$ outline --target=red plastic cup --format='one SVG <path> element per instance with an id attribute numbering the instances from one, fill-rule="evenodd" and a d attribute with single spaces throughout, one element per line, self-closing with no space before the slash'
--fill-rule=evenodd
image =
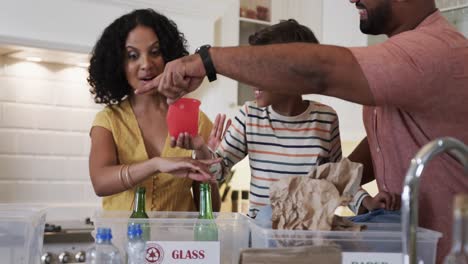
<path id="1" fill-rule="evenodd" d="M 167 123 L 170 136 L 177 138 L 180 133 L 188 132 L 192 136 L 197 136 L 198 132 L 199 107 L 201 103 L 199 100 L 191 98 L 181 98 L 171 105 L 169 107 L 167 115 Z"/>

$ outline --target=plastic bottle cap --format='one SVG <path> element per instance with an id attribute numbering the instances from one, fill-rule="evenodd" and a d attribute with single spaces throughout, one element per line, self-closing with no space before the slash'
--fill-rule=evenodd
<path id="1" fill-rule="evenodd" d="M 100 239 L 106 241 L 107 241 L 112 239 L 112 235 L 111 230 L 110 228 L 98 228 L 97 230 L 96 239 Z"/>
<path id="2" fill-rule="evenodd" d="M 131 224 L 130 226 L 129 224 L 127 231 L 127 235 L 130 237 L 140 237 L 142 234 L 142 229 L 140 224 Z"/>

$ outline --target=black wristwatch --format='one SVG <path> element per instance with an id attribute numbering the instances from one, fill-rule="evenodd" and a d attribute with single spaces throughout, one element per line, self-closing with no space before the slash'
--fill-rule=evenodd
<path id="1" fill-rule="evenodd" d="M 201 58 L 206 72 L 206 76 L 207 76 L 209 81 L 212 82 L 216 80 L 217 78 L 216 74 L 217 74 L 216 70 L 213 63 L 210 55 L 209 50 L 212 47 L 209 45 L 203 45 L 196 49 L 195 53 L 199 54 Z"/>

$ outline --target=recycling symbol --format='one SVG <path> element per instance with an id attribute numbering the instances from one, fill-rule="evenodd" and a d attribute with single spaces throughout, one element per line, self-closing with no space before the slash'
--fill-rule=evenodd
<path id="1" fill-rule="evenodd" d="M 157 244 L 153 244 L 149 245 L 146 251 L 146 255 L 145 258 L 148 264 L 149 263 L 154 264 L 158 264 L 162 263 L 164 256 L 164 252 L 161 246 Z"/>

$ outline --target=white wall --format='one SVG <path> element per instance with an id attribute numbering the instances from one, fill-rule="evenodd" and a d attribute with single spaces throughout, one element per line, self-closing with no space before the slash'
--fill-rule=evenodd
<path id="1" fill-rule="evenodd" d="M 217 81 L 211 83 L 205 80 L 202 86 L 189 96 L 198 98 L 202 101 L 201 108 L 213 121 L 217 113 L 223 113 L 232 118 L 237 114 L 237 82 L 229 78 L 219 75 L 217 77 Z M 209 37 L 194 36 L 187 39 L 193 41 L 197 41 L 194 46 L 195 48 L 203 44 L 210 44 L 214 46 L 236 46 L 239 42 L 239 35 L 235 32 L 239 32 L 239 22 L 238 20 L 239 0 L 227 2 L 226 7 L 223 12 L 219 14 L 219 18 L 213 23 L 210 24 L 215 27 Z"/>
<path id="2" fill-rule="evenodd" d="M 0 202 L 17 202 L 46 204 L 50 206 L 67 207 L 80 207 L 84 214 L 89 215 L 95 207 L 99 206 L 100 201 L 95 194 L 90 183 L 88 170 L 89 138 L 88 134 L 90 126 L 95 114 L 99 109 L 90 98 L 89 88 L 86 83 L 86 69 L 76 67 L 65 67 L 57 64 L 35 63 L 3 58 L 0 61 L 0 170 Z"/>
<path id="3" fill-rule="evenodd" d="M 350 47 L 355 46 L 367 46 L 367 36 L 361 33 L 359 27 L 359 15 L 355 5 L 351 4 L 347 1 L 335 0 L 327 0 L 323 2 L 323 43 Z"/>
<path id="4" fill-rule="evenodd" d="M 295 0 L 293 1 L 282 1 L 284 10 L 281 15 L 281 19 L 287 19 L 292 18 L 296 19 L 299 23 L 304 25 L 308 27 L 312 30 L 319 41 L 322 41 L 323 37 L 323 28 L 322 24 L 323 14 L 323 5 L 325 1 L 321 0 Z"/>
<path id="5" fill-rule="evenodd" d="M 338 0 L 328 0 L 323 1 L 322 28 L 322 44 L 336 45 L 348 47 L 363 46 L 367 46 L 367 36 L 361 33 L 359 29 L 359 16 L 355 6 L 346 1 Z M 362 120 L 362 106 L 335 98 L 323 96 L 309 95 L 304 97 L 322 102 L 333 107 L 337 112 L 339 117 L 340 123 L 341 138 L 346 148 L 349 144 L 351 148 L 365 136 L 365 132 Z M 344 152 L 347 154 L 352 150 L 347 148 Z"/>
<path id="6" fill-rule="evenodd" d="M 437 7 L 442 9 L 447 8 L 451 8 L 459 6 L 464 6 L 468 5 L 468 0 L 456 0 L 458 1 L 452 0 L 436 0 Z"/>

